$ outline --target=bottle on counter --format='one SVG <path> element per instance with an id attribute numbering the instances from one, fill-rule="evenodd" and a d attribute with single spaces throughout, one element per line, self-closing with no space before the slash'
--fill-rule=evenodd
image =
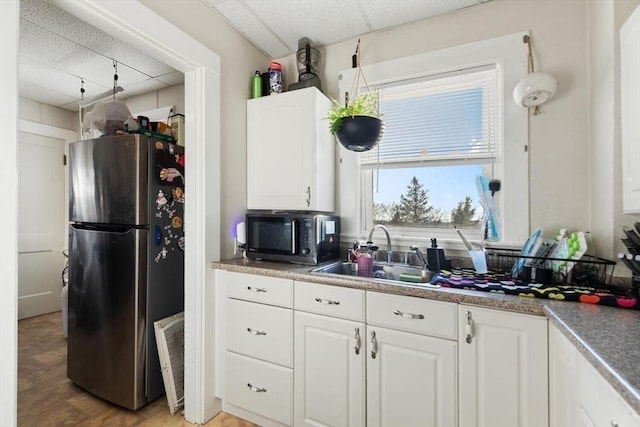
<path id="1" fill-rule="evenodd" d="M 271 95 L 275 94 L 282 93 L 283 89 L 282 72 L 281 64 L 276 61 L 272 61 L 269 67 L 269 77 L 270 93 Z"/>
<path id="2" fill-rule="evenodd" d="M 262 77 L 260 71 L 255 71 L 255 73 L 252 80 L 252 93 L 251 97 L 253 98 L 257 98 L 262 96 Z"/>

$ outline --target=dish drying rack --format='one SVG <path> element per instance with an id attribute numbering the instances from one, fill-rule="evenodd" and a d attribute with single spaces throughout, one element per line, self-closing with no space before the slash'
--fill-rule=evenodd
<path id="1" fill-rule="evenodd" d="M 507 274 L 526 283 L 532 283 L 558 285 L 570 285 L 576 287 L 612 291 L 611 281 L 616 263 L 613 261 L 585 254 L 579 260 L 559 258 L 528 256 L 521 255 L 521 251 L 517 249 L 486 247 L 488 269 L 495 272 Z M 522 264 L 523 268 L 519 269 L 515 277 L 512 276 L 513 267 L 518 262 Z"/>

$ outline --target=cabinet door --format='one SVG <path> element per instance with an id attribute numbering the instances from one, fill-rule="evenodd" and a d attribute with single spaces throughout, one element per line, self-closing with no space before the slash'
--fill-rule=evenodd
<path id="1" fill-rule="evenodd" d="M 300 312 L 295 312 L 294 390 L 294 420 L 296 426 L 365 427 L 365 402 L 364 397 L 365 383 L 365 332 L 363 323 Z"/>
<path id="2" fill-rule="evenodd" d="M 620 29 L 620 43 L 621 127 L 622 151 L 622 197 L 624 213 L 640 213 L 640 172 L 637 166 L 640 155 L 640 145 L 638 141 L 640 137 L 640 121 L 636 119 L 640 114 L 640 80 L 638 76 L 640 72 L 640 58 L 638 54 L 640 47 L 640 7 L 637 7 Z"/>
<path id="3" fill-rule="evenodd" d="M 580 426 L 635 427 L 640 427 L 640 418 L 604 378 L 583 356 L 578 353 L 577 358 L 577 366 L 578 376 L 580 383 L 579 388 L 580 410 Z"/>
<path id="4" fill-rule="evenodd" d="M 568 427 L 577 426 L 579 410 L 578 402 L 579 389 L 576 365 L 577 351 L 571 342 L 554 326 L 549 325 L 549 391 L 550 427 Z"/>
<path id="5" fill-rule="evenodd" d="M 428 427 L 457 426 L 457 342 L 377 327 L 367 326 L 367 427 L 423 426 Z"/>
<path id="6" fill-rule="evenodd" d="M 548 427 L 548 354 L 547 319 L 541 316 L 527 315 L 470 306 L 459 305 L 459 413 L 460 427 L 490 426 L 495 427 Z"/>
<path id="7" fill-rule="evenodd" d="M 273 96 L 247 100 L 247 208 L 252 209 L 274 209 L 283 210 L 290 209 L 324 211 L 333 211 L 335 206 L 334 199 L 335 143 L 329 133 L 326 121 L 322 121 L 331 105 L 329 100 L 315 88 L 307 88 Z"/>

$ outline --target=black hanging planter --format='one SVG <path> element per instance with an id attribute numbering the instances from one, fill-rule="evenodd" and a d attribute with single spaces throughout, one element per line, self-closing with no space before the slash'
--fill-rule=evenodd
<path id="1" fill-rule="evenodd" d="M 368 116 L 349 116 L 342 118 L 343 124 L 336 132 L 336 136 L 341 144 L 348 150 L 356 152 L 361 152 L 368 151 L 375 147 L 383 135 L 384 127 L 384 122 L 379 118 Z"/>

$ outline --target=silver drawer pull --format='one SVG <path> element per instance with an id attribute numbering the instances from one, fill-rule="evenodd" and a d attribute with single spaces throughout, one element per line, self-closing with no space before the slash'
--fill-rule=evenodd
<path id="1" fill-rule="evenodd" d="M 263 288 L 259 288 L 250 286 L 247 286 L 247 290 L 258 293 L 263 292 L 267 292 L 267 289 Z"/>
<path id="2" fill-rule="evenodd" d="M 424 315 L 420 314 L 405 313 L 398 310 L 394 310 L 393 312 L 394 314 L 402 317 L 408 319 L 424 319 L 425 317 Z"/>
<path id="3" fill-rule="evenodd" d="M 474 323 L 472 318 L 472 314 L 470 311 L 466 311 L 465 318 L 466 316 L 465 330 L 466 338 L 465 336 L 465 340 L 468 344 L 472 343 L 472 339 L 474 334 Z"/>
<path id="4" fill-rule="evenodd" d="M 371 346 L 371 358 L 374 359 L 376 358 L 378 350 L 376 335 L 375 331 L 371 331 L 371 338 L 370 342 Z"/>
<path id="5" fill-rule="evenodd" d="M 251 334 L 257 336 L 261 335 L 265 335 L 268 334 L 264 331 L 256 330 L 251 328 L 247 328 L 247 331 Z"/>
<path id="6" fill-rule="evenodd" d="M 247 385 L 249 389 L 253 392 L 259 393 L 264 392 L 268 391 L 267 390 L 266 388 L 261 388 L 253 386 L 251 383 L 248 383 Z"/>
<path id="7" fill-rule="evenodd" d="M 335 300 L 331 300 L 319 298 L 315 298 L 315 301 L 326 305 L 339 305 L 340 303 L 339 301 Z"/>

